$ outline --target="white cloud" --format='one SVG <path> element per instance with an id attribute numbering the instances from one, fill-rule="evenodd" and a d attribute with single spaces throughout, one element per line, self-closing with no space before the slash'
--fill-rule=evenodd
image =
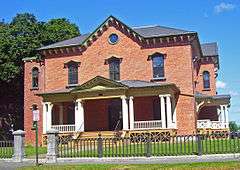
<path id="1" fill-rule="evenodd" d="M 229 94 L 232 96 L 239 96 L 239 93 L 236 91 L 229 91 Z M 239 109 L 239 111 L 240 111 L 240 110 Z"/>
<path id="2" fill-rule="evenodd" d="M 236 7 L 234 4 L 221 2 L 221 3 L 215 6 L 214 8 L 214 12 L 218 14 L 219 13 L 225 12 L 228 11 L 234 10 Z"/>
<path id="3" fill-rule="evenodd" d="M 222 81 L 219 81 L 219 79 L 216 83 L 216 87 L 219 89 L 225 89 L 226 87 L 226 83 Z"/>

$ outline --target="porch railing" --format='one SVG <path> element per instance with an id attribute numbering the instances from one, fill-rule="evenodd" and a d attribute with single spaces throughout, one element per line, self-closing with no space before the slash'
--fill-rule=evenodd
<path id="1" fill-rule="evenodd" d="M 210 119 L 206 119 L 204 120 L 197 120 L 197 128 L 202 128 L 206 129 L 204 128 L 213 129 L 219 129 L 228 128 L 228 123 L 217 121 L 211 121 Z"/>
<path id="2" fill-rule="evenodd" d="M 54 129 L 58 130 L 60 132 L 71 132 L 75 131 L 75 125 L 74 124 L 72 125 L 73 124 L 70 124 L 66 125 L 52 125 L 51 128 Z"/>
<path id="3" fill-rule="evenodd" d="M 134 129 L 149 129 L 162 128 L 162 121 L 160 120 L 151 120 L 149 121 L 134 121 Z"/>

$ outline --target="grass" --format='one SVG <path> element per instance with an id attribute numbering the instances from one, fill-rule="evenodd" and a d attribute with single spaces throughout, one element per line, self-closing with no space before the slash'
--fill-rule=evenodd
<path id="1" fill-rule="evenodd" d="M 31 146 L 32 145 L 28 145 L 25 147 L 25 151 L 26 157 L 34 156 L 36 154 L 35 149 L 36 151 L 35 147 Z M 45 147 L 38 147 L 38 154 L 46 154 L 47 152 L 47 148 Z"/>
<path id="2" fill-rule="evenodd" d="M 190 169 L 197 170 L 217 170 L 221 169 L 222 170 L 239 169 L 240 167 L 240 162 L 208 162 L 204 163 L 195 163 L 175 164 L 155 164 L 149 165 L 151 164 L 131 165 L 126 165 L 106 164 L 91 164 L 71 165 L 45 165 L 38 167 L 36 167 L 32 166 L 19 168 L 19 170 L 52 170 L 56 169 L 61 170 L 156 170 L 160 169 L 173 170 L 173 169 L 180 170 L 186 170 Z"/>

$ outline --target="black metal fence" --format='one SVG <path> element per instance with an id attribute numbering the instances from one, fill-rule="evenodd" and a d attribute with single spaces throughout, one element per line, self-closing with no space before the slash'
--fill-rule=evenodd
<path id="1" fill-rule="evenodd" d="M 13 141 L 0 141 L 0 158 L 11 158 L 13 154 Z"/>
<path id="2" fill-rule="evenodd" d="M 144 156 L 148 157 L 155 156 L 167 156 L 190 155 L 217 154 L 222 153 L 240 153 L 240 134 L 233 133 L 223 134 L 210 134 L 202 135 L 198 134 L 188 135 L 184 135 L 161 137 L 157 138 L 151 136 L 151 134 L 144 136 L 129 137 L 103 138 L 100 135 L 98 138 L 76 139 L 63 139 L 59 140 L 59 157 L 139 157 Z"/>

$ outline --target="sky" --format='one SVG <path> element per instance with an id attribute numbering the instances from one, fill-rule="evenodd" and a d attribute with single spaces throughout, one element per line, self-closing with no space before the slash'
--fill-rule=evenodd
<path id="1" fill-rule="evenodd" d="M 155 0 L 83 0 L 37 0 L 2 0 L 0 6 L 0 19 L 4 19 L 6 22 L 10 22 L 12 18 L 18 13 L 28 12 L 33 14 L 41 21 L 46 21 L 53 18 L 60 18 L 64 17 L 75 23 L 79 26 L 81 34 L 87 33 L 92 31 L 110 15 L 113 15 L 128 25 L 131 26 L 157 25 L 168 26 L 198 32 L 201 43 L 210 42 L 217 42 L 219 47 L 220 67 L 219 73 L 217 80 L 218 94 L 231 94 L 231 104 L 229 116 L 231 121 L 235 121 L 240 125 L 240 50 L 240 0 L 203 0 L 199 1 L 187 0 L 182 1 L 176 0 L 169 0 L 165 1 Z"/>

